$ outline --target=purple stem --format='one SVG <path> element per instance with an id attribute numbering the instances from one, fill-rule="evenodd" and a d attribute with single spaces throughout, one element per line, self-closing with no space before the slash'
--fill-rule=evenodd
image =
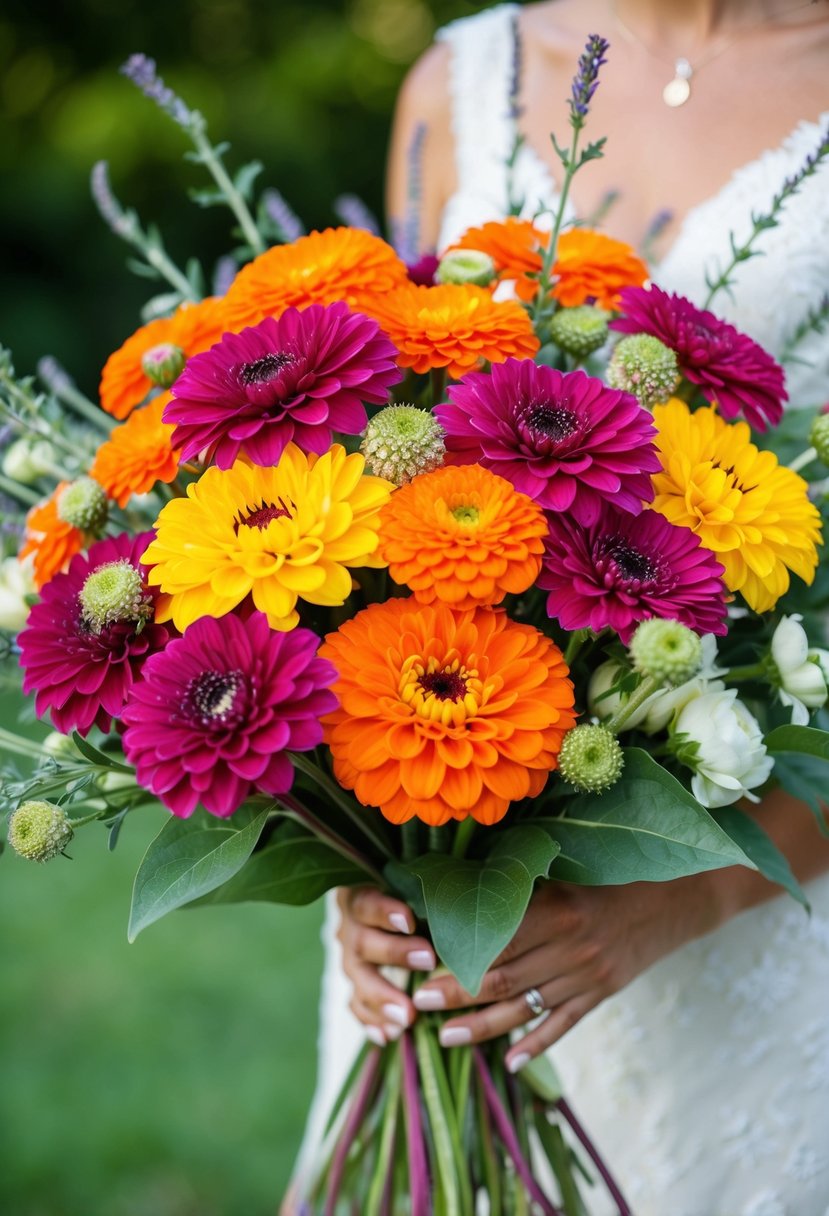
<path id="1" fill-rule="evenodd" d="M 405 1031 L 400 1041 L 404 1101 L 410 1184 L 411 1216 L 431 1216 L 431 1205 L 429 1193 L 429 1176 L 425 1143 L 420 1108 L 420 1098 L 415 1051 L 410 1032 Z"/>
<path id="2" fill-rule="evenodd" d="M 555 1105 L 565 1119 L 591 1159 L 603 1180 L 608 1191 L 618 1207 L 620 1216 L 632 1216 L 632 1211 L 596 1148 L 564 1098 L 560 1098 Z"/>
<path id="3" fill-rule="evenodd" d="M 523 1154 L 510 1118 L 502 1103 L 483 1055 L 479 1048 L 473 1048 L 475 1063 L 493 1119 L 494 1124 L 529 1194 L 547 1216 L 562 1216 L 559 1211 L 544 1194 L 532 1175 L 531 1169 Z"/>
<path id="4" fill-rule="evenodd" d="M 324 1216 L 334 1216 L 347 1157 L 365 1115 L 374 1086 L 382 1053 L 379 1048 L 369 1051 L 361 1074 L 359 1083 L 340 1137 L 333 1155 L 326 1196 Z"/>

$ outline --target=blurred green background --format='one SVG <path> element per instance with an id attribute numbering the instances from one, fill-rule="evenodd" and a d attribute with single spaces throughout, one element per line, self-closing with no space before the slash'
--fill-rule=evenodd
<path id="1" fill-rule="evenodd" d="M 132 874 L 164 815 L 160 810 L 128 821 L 116 852 L 107 854 L 103 829 L 91 826 L 72 845 L 73 860 L 37 867 L 6 853 L 0 860 L 2 1078 L 0 1082 L 0 1210 L 7 1216 L 264 1216 L 275 1212 L 287 1180 L 313 1086 L 321 907 L 289 910 L 255 905 L 178 912 L 127 946 L 126 925 Z M 135 50 L 152 55 L 167 83 L 207 117 L 212 139 L 231 141 L 230 166 L 255 157 L 266 163 L 260 184 L 278 187 L 310 228 L 332 222 L 331 202 L 340 192 L 355 191 L 374 211 L 381 211 L 384 159 L 394 98 L 404 73 L 443 22 L 490 6 L 468 0 L 176 0 L 76 0 L 70 7 L 29 0 L 6 0 L 0 11 L 0 342 L 13 350 L 18 373 L 32 372 L 40 355 L 54 354 L 91 396 L 106 357 L 138 325 L 138 310 L 154 287 L 125 271 L 126 250 L 98 219 L 89 195 L 88 176 L 94 161 L 108 159 L 115 194 L 162 230 L 169 252 L 180 264 L 195 252 L 209 270 L 230 245 L 226 213 L 195 208 L 185 197 L 188 187 L 207 185 L 200 169 L 182 159 L 184 135 L 117 72 Z M 20 716 L 9 666 L 0 673 L 0 721 L 11 726 Z M 26 732 L 44 734 L 46 727 L 23 723 Z"/>

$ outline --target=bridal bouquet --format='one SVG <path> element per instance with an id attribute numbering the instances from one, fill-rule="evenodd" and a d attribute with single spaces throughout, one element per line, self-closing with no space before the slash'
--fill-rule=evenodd
<path id="1" fill-rule="evenodd" d="M 92 178 L 101 213 L 136 252 L 139 272 L 167 281 L 139 327 L 105 363 L 98 406 L 48 360 L 39 370 L 48 392 L 0 365 L 6 540 L 14 534 L 15 502 L 28 507 L 21 541 L 5 555 L 0 611 L 28 693 L 59 733 L 40 746 L 3 730 L 4 749 L 36 762 L 33 776 L 4 768 L 10 845 L 40 863 L 60 854 L 83 824 L 103 822 L 111 849 L 127 816 L 157 799 L 172 812 L 135 875 L 129 938 L 183 904 L 262 900 L 302 905 L 341 885 L 375 884 L 409 901 L 442 962 L 471 994 L 518 928 L 539 880 L 597 884 L 661 881 L 732 864 L 755 867 L 805 901 L 783 857 L 743 805 L 777 782 L 820 809 L 829 736 L 811 717 L 827 700 L 829 657 L 816 623 L 827 601 L 826 568 L 819 569 L 823 499 L 798 472 L 829 462 L 829 416 L 801 414 L 773 440 L 786 396 L 782 369 L 761 347 L 707 310 L 660 289 L 632 249 L 597 231 L 561 223 L 571 176 L 602 149 L 578 146 L 606 43 L 591 37 L 573 85 L 571 149 L 560 149 L 565 185 L 552 223 L 512 217 L 471 230 L 440 258 L 409 264 L 366 223 L 352 199 L 349 225 L 307 235 L 274 190 L 252 205 L 256 165 L 230 177 L 201 117 L 166 88 L 142 55 L 125 72 L 184 129 L 217 187 L 199 200 L 232 207 L 241 244 L 206 298 L 198 262 L 181 271 L 156 234 L 116 202 L 101 165 Z M 485 1194 L 491 1213 L 585 1213 L 585 1184 L 600 1177 L 624 1213 L 626 1203 L 543 1059 L 512 1075 L 503 1064 L 505 1042 L 443 1051 L 438 1013 L 386 1042 L 366 1043 L 338 1100 L 306 1199 L 309 1211 L 473 1215 Z M 715 296 L 799 182 L 791 181 L 711 289 Z"/>

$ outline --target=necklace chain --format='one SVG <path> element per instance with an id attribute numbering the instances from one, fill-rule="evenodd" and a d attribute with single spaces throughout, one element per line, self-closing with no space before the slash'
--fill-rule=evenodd
<path id="1" fill-rule="evenodd" d="M 665 104 L 672 108 L 680 107 L 691 97 L 691 79 L 701 68 L 708 65 L 721 55 L 745 34 L 746 30 L 740 29 L 717 45 L 706 55 L 692 63 L 687 57 L 681 56 L 673 58 L 674 76 L 665 86 L 662 93 Z M 618 12 L 617 4 L 612 4 L 613 17 L 621 30 L 629 40 L 639 45 L 653 58 L 666 62 L 666 57 L 656 51 L 622 19 Z M 778 16 L 798 11 L 816 4 L 819 0 L 804 0 L 804 2 L 782 11 Z"/>

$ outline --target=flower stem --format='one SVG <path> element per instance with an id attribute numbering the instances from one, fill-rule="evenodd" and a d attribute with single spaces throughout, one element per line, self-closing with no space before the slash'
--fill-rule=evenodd
<path id="1" fill-rule="evenodd" d="M 615 714 L 606 721 L 603 726 L 616 735 L 621 727 L 644 702 L 656 691 L 662 687 L 661 681 L 652 676 L 647 676 L 642 679 L 637 687 L 631 694 L 625 703 L 619 707 Z"/>
<path id="2" fill-rule="evenodd" d="M 557 1108 L 570 1126 L 587 1153 L 602 1178 L 609 1193 L 617 1205 L 619 1212 L 619 1216 L 632 1216 L 631 1209 L 605 1163 L 565 1099 L 561 1098 L 557 1103 Z"/>
<path id="3" fill-rule="evenodd" d="M 433 368 L 430 375 L 432 403 L 433 407 L 441 402 L 445 395 L 445 389 L 447 377 L 447 373 L 446 368 Z"/>
<path id="4" fill-rule="evenodd" d="M 392 860 L 393 855 L 388 845 L 381 835 L 374 828 L 369 818 L 369 811 L 363 817 L 344 793 L 340 786 L 333 781 L 311 760 L 301 753 L 290 753 L 289 757 L 295 768 L 313 780 L 352 821 L 387 860 Z"/>
<path id="5" fill-rule="evenodd" d="M 3 728 L 0 728 L 0 744 L 8 751 L 31 759 L 42 760 L 48 753 L 34 741 L 25 738 Z"/>
<path id="6" fill-rule="evenodd" d="M 335 1216 L 339 1194 L 339 1190 L 350 1149 L 359 1130 L 370 1101 L 381 1057 L 381 1050 L 375 1049 L 368 1053 L 358 1087 L 334 1153 L 329 1177 L 324 1211 L 326 1216 Z"/>
<path id="7" fill-rule="evenodd" d="M 475 830 L 475 820 L 469 815 L 465 820 L 461 821 L 457 828 L 451 852 L 453 857 L 460 858 L 464 857 L 472 841 Z"/>
<path id="8" fill-rule="evenodd" d="M 24 505 L 29 506 L 37 505 L 41 500 L 41 496 L 29 488 L 0 473 L 0 490 Z"/>
<path id="9" fill-rule="evenodd" d="M 411 1207 L 411 1216 L 431 1216 L 431 1207 L 429 1191 L 429 1175 L 425 1140 L 420 1108 L 420 1088 L 418 1082 L 416 1057 L 411 1035 L 407 1029 L 400 1040 L 400 1044 L 408 1158 Z"/>
<path id="10" fill-rule="evenodd" d="M 361 853 L 321 821 L 292 795 L 287 793 L 279 796 L 278 800 L 296 819 L 307 827 L 315 835 L 343 856 L 364 870 L 381 888 L 386 886 L 382 873 Z"/>
<path id="11" fill-rule="evenodd" d="M 810 446 L 789 463 L 789 467 L 791 471 L 797 472 L 817 458 L 817 452 L 815 448 Z"/>
<path id="12" fill-rule="evenodd" d="M 762 661 L 758 663 L 735 667 L 728 670 L 726 678 L 730 681 L 744 681 L 762 679 L 768 674 L 766 666 Z"/>
<path id="13" fill-rule="evenodd" d="M 231 180 L 214 148 L 201 127 L 191 131 L 193 141 L 199 153 L 199 158 L 213 178 L 240 224 L 243 233 L 254 254 L 261 254 L 266 248 L 265 243 L 250 212 L 244 199 Z"/>
<path id="14" fill-rule="evenodd" d="M 571 143 L 565 166 L 564 177 L 552 229 L 543 254 L 538 288 L 533 311 L 533 321 L 537 323 L 543 310 L 549 290 L 551 273 L 556 257 L 558 241 L 564 217 L 571 182 L 579 166 L 576 160 L 579 139 L 581 128 L 576 123 L 573 128 Z"/>
<path id="15" fill-rule="evenodd" d="M 115 427 L 117 420 L 109 415 L 105 411 L 90 400 L 72 384 L 61 381 L 58 385 L 50 386 L 53 394 L 61 401 L 70 406 L 73 410 L 99 429 L 107 434 Z"/>
<path id="16" fill-rule="evenodd" d="M 590 637 L 591 631 L 585 627 L 574 631 L 569 637 L 564 656 L 566 665 L 571 668 L 580 651 L 586 640 Z"/>

